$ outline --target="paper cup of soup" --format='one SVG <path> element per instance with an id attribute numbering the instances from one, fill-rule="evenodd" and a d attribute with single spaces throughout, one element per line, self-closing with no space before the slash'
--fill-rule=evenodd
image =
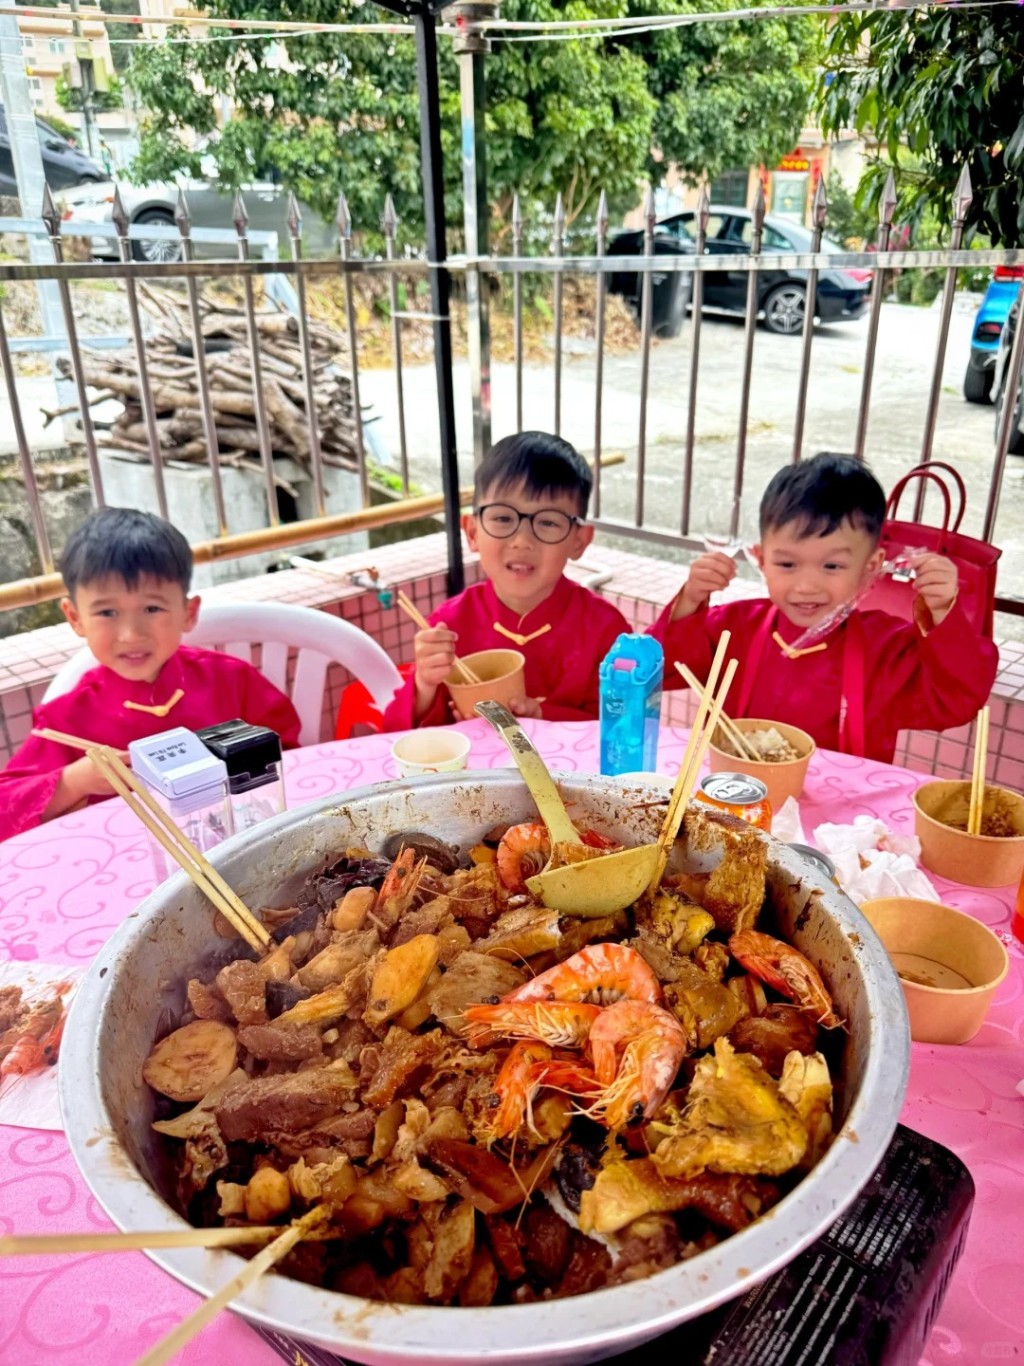
<path id="1" fill-rule="evenodd" d="M 471 744 L 470 738 L 457 730 L 446 728 L 427 728 L 404 735 L 392 745 L 391 752 L 400 776 L 407 777 L 431 773 L 456 771 L 466 768 Z"/>
<path id="2" fill-rule="evenodd" d="M 492 649 L 460 657 L 463 663 L 481 679 L 480 684 L 467 684 L 455 668 L 445 682 L 456 710 L 463 719 L 473 719 L 475 703 L 482 701 L 494 701 L 507 706 L 511 700 L 525 696 L 525 682 L 524 678 L 525 658 L 519 651 L 508 649 Z"/>
<path id="3" fill-rule="evenodd" d="M 810 735 L 796 727 L 763 719 L 745 718 L 734 720 L 733 725 L 745 736 L 750 736 L 752 745 L 766 757 L 758 762 L 737 753 L 730 741 L 727 732 L 720 726 L 715 730 L 709 750 L 709 767 L 712 772 L 735 771 L 757 778 L 766 785 L 773 810 L 777 810 L 788 797 L 799 799 L 802 793 L 810 760 L 817 746 Z"/>
<path id="4" fill-rule="evenodd" d="M 995 887 L 1017 883 L 1024 872 L 1024 796 L 1003 787 L 986 784 L 981 834 L 967 834 L 971 783 L 965 780 L 925 782 L 914 794 L 915 831 L 921 843 L 921 862 L 924 867 L 942 877 L 975 887 Z"/>
<path id="5" fill-rule="evenodd" d="M 907 1004 L 912 1038 L 920 1043 L 959 1044 L 969 1041 L 980 1029 L 995 992 L 1009 970 L 1008 952 L 994 933 L 974 918 L 940 903 L 908 898 L 883 898 L 862 903 L 860 909 L 880 938 L 899 975 Z"/>

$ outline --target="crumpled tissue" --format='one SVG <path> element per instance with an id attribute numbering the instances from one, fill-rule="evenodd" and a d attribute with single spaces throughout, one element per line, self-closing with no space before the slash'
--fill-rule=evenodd
<path id="1" fill-rule="evenodd" d="M 788 797 L 773 815 L 772 822 L 772 833 L 774 837 L 786 843 L 807 843 L 801 820 L 799 804 L 793 797 Z"/>
<path id="2" fill-rule="evenodd" d="M 933 884 L 915 863 L 920 855 L 920 843 L 916 837 L 894 835 L 882 820 L 861 814 L 850 824 L 822 824 L 814 829 L 814 843 L 832 859 L 836 866 L 838 880 L 846 894 L 857 904 L 883 897 L 907 897 L 935 901 L 940 900 Z"/>

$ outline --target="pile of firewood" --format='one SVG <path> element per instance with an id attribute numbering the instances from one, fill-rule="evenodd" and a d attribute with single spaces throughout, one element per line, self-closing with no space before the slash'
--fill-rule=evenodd
<path id="1" fill-rule="evenodd" d="M 183 298 L 146 290 L 146 301 L 160 314 L 155 328 L 146 336 L 146 358 L 162 458 L 166 460 L 207 460 L 207 454 L 187 303 Z M 243 311 L 220 305 L 200 312 L 206 366 L 221 463 L 245 467 L 260 459 L 260 450 L 247 319 Z M 308 462 L 310 451 L 303 358 L 296 317 L 282 312 L 256 313 L 263 396 L 273 454 Z M 337 361 L 348 348 L 343 334 L 322 323 L 309 321 L 316 415 L 322 453 L 329 464 L 353 465 L 356 458 L 356 423 L 350 374 Z M 117 398 L 124 410 L 111 424 L 96 423 L 101 444 L 147 457 L 151 455 L 141 398 L 141 383 L 134 350 L 120 353 L 82 352 L 85 382 L 98 392 L 92 404 Z M 58 364 L 70 375 L 70 364 L 64 359 Z"/>

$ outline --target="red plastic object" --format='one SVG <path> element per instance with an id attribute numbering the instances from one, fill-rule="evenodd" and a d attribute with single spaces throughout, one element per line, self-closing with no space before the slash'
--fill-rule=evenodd
<path id="1" fill-rule="evenodd" d="M 355 725 L 363 725 L 374 733 L 380 733 L 383 728 L 383 717 L 365 686 L 357 680 L 353 680 L 342 692 L 335 728 L 334 738 L 338 740 L 351 738 Z M 412 675 L 414 664 L 399 665 L 399 672 L 404 680 Z"/>

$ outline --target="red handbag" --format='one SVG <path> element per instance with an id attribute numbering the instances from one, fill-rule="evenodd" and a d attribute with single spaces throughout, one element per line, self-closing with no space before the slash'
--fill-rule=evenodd
<path id="1" fill-rule="evenodd" d="M 1001 550 L 987 542 L 960 532 L 966 504 L 966 490 L 960 474 L 950 465 L 940 462 L 930 462 L 916 467 L 898 481 L 889 496 L 881 538 L 887 561 L 895 560 L 905 551 L 923 550 L 945 556 L 956 564 L 959 579 L 958 600 L 969 620 L 979 633 L 988 638 L 992 638 L 997 565 Z M 898 571 L 881 575 L 864 598 L 863 608 L 883 610 L 904 620 L 913 621 L 914 588 L 911 576 Z M 931 481 L 941 491 L 944 510 L 941 526 L 897 519 L 899 504 L 908 485 L 918 480 Z"/>

